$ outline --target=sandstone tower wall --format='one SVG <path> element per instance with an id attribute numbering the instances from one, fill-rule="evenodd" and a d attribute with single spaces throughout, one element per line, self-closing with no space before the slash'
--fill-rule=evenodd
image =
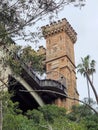
<path id="1" fill-rule="evenodd" d="M 42 27 L 43 34 L 46 40 L 46 64 L 47 78 L 56 80 L 65 80 L 62 82 L 66 84 L 68 96 L 76 98 L 80 98 L 77 96 L 79 96 L 77 91 L 76 80 L 75 64 L 74 47 L 74 43 L 75 43 L 77 39 L 77 35 L 76 33 L 69 23 L 66 19 L 62 19 L 61 21 L 55 22 L 48 25 Z M 54 102 L 59 106 L 63 106 L 67 108 L 68 110 L 73 104 L 74 106 L 77 102 L 72 100 L 66 99 L 58 99 Z M 63 76 L 63 79 L 62 78 Z"/>

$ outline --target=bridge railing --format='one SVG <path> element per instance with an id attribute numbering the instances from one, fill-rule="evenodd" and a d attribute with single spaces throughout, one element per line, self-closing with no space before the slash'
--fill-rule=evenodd
<path id="1" fill-rule="evenodd" d="M 50 87 L 52 87 L 57 88 L 63 91 L 64 91 L 65 94 L 67 92 L 66 89 L 65 85 L 58 81 L 52 80 L 53 79 L 48 79 L 40 80 L 36 74 L 34 72 L 32 68 L 30 68 L 25 64 L 23 65 L 22 66 L 27 73 L 37 82 L 40 87 L 47 87 L 45 88 Z"/>
<path id="2" fill-rule="evenodd" d="M 52 87 L 54 87 L 59 89 L 65 92 L 66 93 L 67 93 L 66 84 L 65 85 L 65 80 L 64 78 L 62 83 L 60 80 L 56 81 L 58 80 L 48 79 L 40 80 L 36 74 L 31 67 L 28 67 L 28 65 L 21 61 L 19 57 L 19 59 L 22 64 L 21 64 L 24 70 L 35 80 L 40 87 L 49 87 L 47 86 Z"/>
<path id="3" fill-rule="evenodd" d="M 34 79 L 32 80 L 35 80 L 39 86 L 40 84 L 40 80 L 36 74 L 33 70 L 33 69 L 28 67 L 28 64 L 27 66 L 24 62 L 22 65 L 23 69 Z"/>
<path id="4" fill-rule="evenodd" d="M 51 79 L 59 82 L 65 86 L 67 90 L 66 79 L 64 76 L 64 75 L 57 71 L 49 71 L 51 72 L 47 72 L 48 77 L 47 75 L 48 78 L 46 79 Z"/>
<path id="5" fill-rule="evenodd" d="M 64 85 L 57 81 L 49 79 L 44 79 L 46 80 L 41 80 L 40 85 L 42 87 L 46 87 L 47 88 L 48 87 L 53 88 L 57 88 L 61 90 L 66 94 L 67 94 L 66 87 Z"/>

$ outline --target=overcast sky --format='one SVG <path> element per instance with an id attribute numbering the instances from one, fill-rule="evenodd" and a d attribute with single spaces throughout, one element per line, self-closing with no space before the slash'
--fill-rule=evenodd
<path id="1" fill-rule="evenodd" d="M 74 5 L 69 5 L 65 6 L 64 10 L 59 13 L 58 15 L 58 19 L 66 18 L 77 33 L 77 41 L 75 45 L 75 55 L 76 65 L 80 63 L 81 61 L 81 57 L 84 57 L 88 55 L 88 53 L 91 57 L 92 60 L 93 58 L 96 62 L 96 74 L 94 76 L 94 84 L 98 93 L 98 86 L 97 82 L 98 78 L 97 79 L 98 75 L 98 0 L 88 0 L 86 3 L 85 7 L 84 7 L 81 9 L 74 7 L 72 6 Z M 77 87 L 80 95 L 80 99 L 84 99 L 82 98 L 87 97 L 87 88 L 86 81 L 85 79 L 80 76 L 82 75 L 77 74 Z M 47 21 L 40 21 L 39 24 L 40 28 L 42 26 L 45 26 L 47 23 Z M 92 97 L 94 98 L 94 96 L 92 93 Z M 40 42 L 43 43 L 43 42 L 44 41 Z"/>
<path id="2" fill-rule="evenodd" d="M 94 84 L 98 92 L 98 59 L 98 0 L 88 0 L 86 3 L 85 7 L 83 7 L 80 11 L 79 8 L 75 8 L 72 6 L 66 6 L 64 10 L 59 14 L 59 18 L 61 18 L 66 17 L 69 22 L 75 30 L 77 33 L 77 41 L 75 45 L 75 55 L 76 65 L 80 63 L 81 61 L 81 57 L 84 57 L 88 55 L 88 53 L 91 57 L 92 60 L 93 58 L 96 62 L 96 74 L 94 76 Z M 84 80 L 84 78 L 80 77 L 82 76 L 78 74 L 77 77 L 77 85 L 80 96 L 80 99 L 84 99 L 82 98 L 87 97 L 87 92 L 85 88 L 87 88 L 86 84 L 86 80 Z M 92 97 L 94 98 L 94 96 L 92 93 Z"/>

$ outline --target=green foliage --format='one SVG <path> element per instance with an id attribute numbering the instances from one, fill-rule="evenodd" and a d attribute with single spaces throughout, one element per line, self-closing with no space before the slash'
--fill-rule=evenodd
<path id="1" fill-rule="evenodd" d="M 44 66 L 43 62 L 45 57 L 42 55 L 38 55 L 38 54 L 35 50 L 30 47 L 32 46 L 29 46 L 25 47 L 22 51 L 21 56 L 20 54 L 21 61 L 25 63 L 29 66 L 31 67 L 29 68 L 32 68 L 35 72 L 39 72 L 41 74 L 45 72 L 44 67 Z"/>
<path id="2" fill-rule="evenodd" d="M 5 28 L 3 23 L 0 23 L 0 45 L 4 45 L 8 44 L 6 45 L 11 44 L 15 42 L 9 37 L 11 36 L 8 36 Z"/>
<path id="3" fill-rule="evenodd" d="M 3 113 L 3 130 L 20 130 L 18 129 L 23 130 L 29 130 L 27 129 L 31 130 L 32 130 L 32 129 L 31 125 L 29 126 L 29 124 L 31 124 L 30 122 L 29 121 L 25 115 L 24 117 L 21 113 L 23 112 L 18 108 L 18 103 L 16 102 L 17 103 L 13 103 L 10 99 L 11 94 L 10 96 L 7 92 L 3 92 L 5 93 L 2 99 L 3 105 L 3 109 L 2 107 Z M 28 124 L 27 126 L 26 124 L 27 124 Z"/>
<path id="4" fill-rule="evenodd" d="M 29 27 L 31 26 L 32 30 L 34 30 L 35 29 L 34 26 L 39 19 L 40 21 L 43 17 L 45 19 L 49 18 L 50 20 L 55 17 L 58 12 L 62 9 L 63 9 L 64 6 L 69 4 L 70 3 L 77 3 L 75 0 L 74 2 L 71 0 L 57 0 L 59 1 L 51 0 L 32 0 L 17 0 L 19 1 L 13 0 L 1 0 L 0 3 L 0 22 L 1 26 L 3 24 L 4 29 L 0 29 L 0 37 L 4 44 L 4 40 L 6 36 L 12 37 L 10 38 L 17 37 L 14 39 L 20 39 L 28 41 L 34 42 L 35 36 L 35 34 L 37 38 L 39 36 L 39 32 L 35 33 L 35 32 L 30 31 Z M 84 6 L 83 2 L 85 0 L 82 0 L 82 2 L 79 1 L 77 5 L 79 7 L 80 7 Z M 39 31 L 38 28 L 37 29 Z M 29 28 L 26 28 L 27 27 Z"/>
<path id="5" fill-rule="evenodd" d="M 80 63 L 77 67 L 77 71 L 81 73 L 79 74 L 83 74 L 85 77 L 87 72 L 89 74 L 87 75 L 92 75 L 95 71 L 95 64 L 96 64 L 95 60 L 91 60 L 89 55 L 85 56 L 87 57 L 81 58 L 82 63 Z"/>
<path id="6" fill-rule="evenodd" d="M 4 118 L 4 120 L 3 125 L 4 123 L 3 128 L 5 130 L 32 130 L 33 127 L 31 123 L 27 118 L 28 117 L 26 117 L 22 115 L 17 115 L 7 114 Z"/>
<path id="7" fill-rule="evenodd" d="M 3 99 L 2 97 L 3 105 L 3 130 L 29 130 L 27 129 L 32 130 L 97 130 L 98 128 L 98 116 L 91 111 L 87 106 L 83 105 L 77 106 L 73 106 L 71 113 L 67 114 L 65 109 L 64 108 L 60 108 L 54 105 L 46 105 L 42 107 L 39 107 L 38 110 L 29 110 L 23 115 L 21 110 L 18 107 L 18 102 L 14 103 L 10 100 L 10 96 L 8 93 L 4 93 L 6 94 L 3 94 Z"/>
<path id="8" fill-rule="evenodd" d="M 98 120 L 98 114 L 97 116 L 95 112 L 94 114 L 90 108 L 87 108 L 89 107 L 84 105 L 80 105 L 78 106 L 73 106 L 72 111 L 72 112 L 67 115 L 68 119 L 74 122 L 75 122 L 79 123 L 83 125 L 84 123 L 84 127 L 85 126 L 87 130 L 97 130 L 98 128 L 98 122 L 97 124 Z M 92 103 L 94 103 L 93 101 Z"/>
<path id="9" fill-rule="evenodd" d="M 81 75 L 85 75 L 83 76 L 86 77 L 87 81 L 88 91 L 88 97 L 90 100 L 90 94 L 89 83 L 94 93 L 96 99 L 97 105 L 98 103 L 98 95 L 94 85 L 93 84 L 93 75 L 95 71 L 95 64 L 96 64 L 95 60 L 91 60 L 89 55 L 85 56 L 87 57 L 81 58 L 81 62 L 77 67 L 77 72 L 80 72 Z M 91 79 L 90 75 L 91 77 L 92 75 L 92 81 Z"/>
<path id="10" fill-rule="evenodd" d="M 28 1 L 24 0 L 20 0 L 16 1 L 12 0 L 2 0 L 4 1 L 0 1 L 0 23 L 1 27 L 3 24 L 3 29 L 0 28 L 0 36 L 2 39 L 2 40 L 4 44 L 5 37 L 9 35 L 10 37 L 14 37 L 18 36 L 19 37 L 17 38 L 22 37 L 22 39 L 26 39 L 25 40 L 29 38 L 29 41 L 31 37 L 33 36 L 29 37 L 31 33 L 30 31 L 29 36 L 25 33 L 24 29 L 26 26 L 30 26 L 35 24 L 35 21 L 40 19 L 42 16 L 47 15 L 53 10 L 53 12 L 57 10 L 62 7 L 62 5 L 60 8 L 60 4 L 63 5 L 65 4 L 63 3 L 59 2 L 59 8 L 58 7 L 57 9 L 58 5 L 56 2 L 53 8 L 52 7 L 52 3 L 54 3 L 54 1 L 50 1 L 49 4 L 46 0 L 46 3 L 41 2 L 37 1 L 33 1 L 29 0 Z M 51 8 L 52 10 L 50 11 L 49 9 Z M 47 5 L 47 9 L 46 7 Z M 44 8 L 41 8 L 42 7 Z"/>
<path id="11" fill-rule="evenodd" d="M 60 108 L 54 105 L 46 105 L 42 107 L 37 108 L 39 109 L 38 110 L 28 111 L 26 115 L 27 115 L 30 120 L 32 120 L 33 123 L 34 121 L 34 125 L 35 123 L 37 127 L 38 125 L 38 130 L 47 130 L 45 129 L 54 130 L 86 130 L 84 124 L 73 122 L 67 118 L 66 111 L 64 108 Z"/>
<path id="12" fill-rule="evenodd" d="M 13 56 L 9 56 L 9 57 L 6 61 L 6 62 L 10 67 L 12 71 L 12 73 L 16 74 L 17 75 L 21 74 L 22 69 L 21 64 L 19 60 L 14 58 Z"/>
<path id="13" fill-rule="evenodd" d="M 53 130 L 56 130 L 54 129 L 59 130 L 86 130 L 86 129 L 84 125 L 85 124 L 73 122 L 67 119 L 68 118 L 64 118 L 60 117 L 62 118 L 56 118 L 52 126 L 53 126 Z"/>
<path id="14" fill-rule="evenodd" d="M 10 113 L 14 114 L 18 113 L 22 113 L 22 111 L 18 108 L 18 104 L 20 103 L 16 102 L 14 104 L 10 99 L 13 95 L 14 94 L 10 94 L 7 92 L 2 91 L 2 92 L 0 92 L 1 93 L 2 93 L 2 96 L 3 95 L 1 99 L 2 101 L 3 107 L 2 105 L 3 115 L 6 115 L 6 113 L 12 114 Z M 0 98 L 1 96 L 0 94 Z"/>
<path id="15" fill-rule="evenodd" d="M 44 118 L 45 120 L 50 122 L 54 122 L 54 119 L 58 117 L 65 117 L 66 115 L 66 110 L 63 108 L 58 108 L 57 106 L 53 105 L 45 105 L 44 107 L 40 107 L 39 110 L 42 114 L 43 113 Z"/>
<path id="16" fill-rule="evenodd" d="M 18 115 L 16 111 L 17 109 L 16 105 L 10 101 L 8 104 L 10 104 L 7 106 L 7 110 L 4 111 L 3 116 L 3 129 L 6 130 L 10 130 L 8 129 L 15 130 L 29 130 L 27 129 L 32 130 L 86 130 L 84 124 L 73 122 L 66 117 L 66 112 L 64 108 L 58 108 L 57 106 L 53 105 L 48 105 L 41 107 L 37 110 L 31 110 L 33 111 L 29 110 L 25 115 L 22 115 L 20 112 Z"/>
<path id="17" fill-rule="evenodd" d="M 90 115 L 85 118 L 83 122 L 87 128 L 87 130 L 98 130 L 98 116 L 94 114 L 95 115 Z"/>
<path id="18" fill-rule="evenodd" d="M 39 111 L 35 109 L 33 111 L 29 110 L 28 110 L 26 114 L 28 118 L 28 119 L 33 120 L 34 124 L 39 124 L 42 120 L 43 122 L 44 118 L 43 114 Z"/>
<path id="19" fill-rule="evenodd" d="M 38 55 L 38 54 L 35 50 L 30 47 L 32 46 L 28 46 L 23 49 L 22 48 L 21 46 L 17 46 L 15 45 L 13 49 L 12 51 L 12 49 L 7 52 L 7 56 L 4 58 L 4 62 L 3 64 L 10 66 L 10 67 L 12 71 L 12 73 L 17 74 L 15 75 L 19 75 L 21 74 L 23 69 L 22 70 L 22 66 L 25 62 L 25 65 L 32 69 L 34 70 L 32 71 L 39 72 L 41 74 L 43 74 L 45 71 L 43 62 L 45 58 L 46 57 L 42 55 Z"/>
<path id="20" fill-rule="evenodd" d="M 89 115 L 92 115 L 93 113 L 90 108 L 87 107 L 89 106 L 84 105 L 81 105 L 77 106 L 73 106 L 72 108 L 72 112 L 67 115 L 70 120 L 78 122 L 80 121 L 85 117 Z"/>

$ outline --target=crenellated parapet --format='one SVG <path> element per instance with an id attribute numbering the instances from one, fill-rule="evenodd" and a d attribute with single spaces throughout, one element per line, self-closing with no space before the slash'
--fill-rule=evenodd
<path id="1" fill-rule="evenodd" d="M 77 33 L 75 31 L 66 19 L 67 18 L 65 18 L 60 21 L 59 19 L 58 22 L 54 22 L 49 25 L 43 26 L 42 29 L 43 34 L 45 38 L 49 37 L 49 36 L 65 31 L 63 32 L 67 32 L 66 33 L 69 37 L 73 43 L 75 43 L 77 39 Z"/>
<path id="2" fill-rule="evenodd" d="M 37 54 L 40 55 L 46 55 L 46 51 L 45 47 L 42 46 L 41 45 L 37 51 Z"/>

